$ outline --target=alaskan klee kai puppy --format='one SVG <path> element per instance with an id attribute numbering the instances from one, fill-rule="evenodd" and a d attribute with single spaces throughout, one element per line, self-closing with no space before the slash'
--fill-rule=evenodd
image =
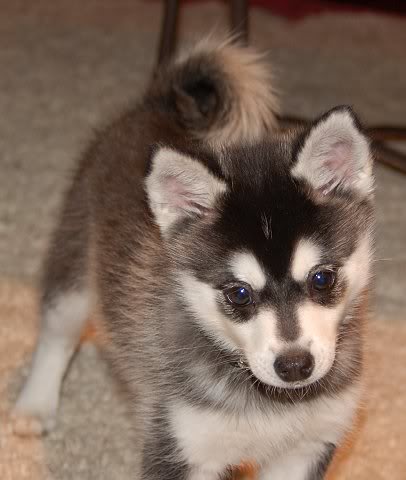
<path id="1" fill-rule="evenodd" d="M 53 428 L 62 378 L 76 346 L 89 309 L 97 309 L 108 331 L 113 363 L 130 390 L 143 442 L 142 466 L 134 478 L 145 480 L 216 480 L 244 460 L 257 463 L 261 480 L 322 480 L 335 448 L 351 424 L 360 394 L 363 306 L 370 273 L 373 220 L 372 194 L 373 190 L 372 162 L 369 144 L 351 110 L 343 106 L 331 110 L 308 127 L 281 134 L 273 132 L 275 104 L 266 67 L 250 50 L 224 44 L 216 46 L 201 46 L 158 71 L 142 102 L 108 128 L 100 131 L 79 164 L 66 200 L 45 267 L 42 306 L 42 329 L 29 378 L 17 402 L 16 411 L 36 417 L 39 430 Z"/>

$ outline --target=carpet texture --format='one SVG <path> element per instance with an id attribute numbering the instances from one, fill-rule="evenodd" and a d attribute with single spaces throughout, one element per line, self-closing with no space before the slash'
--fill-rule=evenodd
<path id="1" fill-rule="evenodd" d="M 72 167 L 95 126 L 104 123 L 140 94 L 153 67 L 160 24 L 161 2 L 142 2 L 134 0 L 89 0 L 82 2 L 67 0 L 40 0 L 33 2 L 0 0 L 0 187 L 0 479 L 117 480 L 130 478 L 137 461 L 137 433 L 130 430 L 125 399 L 93 345 L 85 344 L 73 362 L 64 386 L 58 428 L 44 439 L 16 439 L 7 432 L 7 412 L 26 374 L 38 323 L 35 287 L 41 262 Z M 328 14 L 310 17 L 293 23 L 252 8 L 251 27 L 252 44 L 269 51 L 285 114 L 312 117 L 337 104 L 351 103 L 366 123 L 389 123 L 406 126 L 406 20 L 370 14 Z M 332 474 L 335 479 L 383 479 L 400 480 L 404 479 L 406 441 L 404 432 L 405 404 L 406 282 L 404 271 L 406 264 L 406 177 L 378 165 L 377 172 L 377 252 L 373 332 L 370 336 L 371 350 L 370 385 L 358 432 Z M 226 14 L 225 4 L 210 3 L 185 5 L 182 16 L 180 41 L 185 42 L 215 29 L 220 32 L 224 29 Z"/>
<path id="2" fill-rule="evenodd" d="M 367 325 L 365 393 L 356 428 L 339 451 L 329 473 L 328 480 L 401 480 L 406 470 L 406 459 L 404 453 L 406 442 L 406 431 L 404 423 L 404 412 L 406 401 L 406 368 L 399 368 L 394 376 L 394 365 L 406 366 L 406 322 L 393 319 L 389 322 L 376 320 Z M 38 309 L 36 292 L 32 288 L 13 281 L 0 281 L 0 419 L 2 427 L 0 434 L 0 479 L 5 480 L 39 480 L 51 478 L 63 478 L 60 473 L 64 466 L 53 464 L 48 454 L 48 441 L 61 442 L 60 435 L 54 431 L 47 440 L 36 438 L 21 438 L 13 435 L 8 415 L 10 405 L 7 391 L 15 389 L 16 383 L 13 379 L 20 376 L 18 372 L 24 363 L 26 355 L 33 347 L 37 330 L 38 317 L 36 313 Z M 93 408 L 99 409 L 99 420 L 105 430 L 105 447 L 110 455 L 117 455 L 116 461 L 112 464 L 104 457 L 99 458 L 81 459 L 81 466 L 75 465 L 76 478 L 122 479 L 129 478 L 129 467 L 133 460 L 130 455 L 121 459 L 127 462 L 126 468 L 120 462 L 120 457 L 124 452 L 112 450 L 109 440 L 109 425 L 116 417 L 105 409 L 107 401 L 118 400 L 119 391 L 107 393 L 107 398 L 92 398 Z M 75 405 L 75 409 L 82 409 L 81 398 L 86 393 L 87 373 L 92 380 L 91 369 L 99 370 L 97 378 L 102 384 L 109 385 L 114 384 L 102 357 L 94 345 L 87 342 L 82 344 L 80 355 L 68 374 L 63 394 L 63 410 L 70 401 Z M 88 432 L 88 442 L 93 445 L 92 432 L 92 413 L 86 410 L 76 411 L 77 420 L 65 434 L 69 436 L 62 440 L 64 447 L 69 452 L 68 457 L 75 455 L 80 457 L 80 452 L 75 450 L 75 438 L 79 428 Z M 61 421 L 64 431 L 68 427 L 64 418 L 68 412 L 63 411 Z M 72 393 L 76 388 L 84 388 L 81 392 Z M 72 465 L 65 465 L 66 470 L 72 469 Z M 90 469 L 92 477 L 88 477 Z"/>

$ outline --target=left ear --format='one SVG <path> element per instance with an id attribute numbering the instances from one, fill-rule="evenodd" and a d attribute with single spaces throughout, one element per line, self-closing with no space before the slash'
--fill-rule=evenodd
<path id="1" fill-rule="evenodd" d="M 150 207 L 161 232 L 165 235 L 174 224 L 185 217 L 202 217 L 210 213 L 213 209 L 218 197 L 225 193 L 227 189 L 225 182 L 216 176 L 198 159 L 166 147 L 160 147 L 152 154 L 150 171 L 145 181 L 145 185 Z"/>
<path id="2" fill-rule="evenodd" d="M 357 118 L 349 107 L 336 107 L 324 115 L 313 124 L 308 131 L 301 146 L 298 151 L 296 163 L 292 170 L 292 175 L 297 178 L 301 178 L 305 180 L 317 191 L 325 195 L 336 189 L 351 191 L 363 197 L 370 195 L 373 190 L 372 157 L 368 139 L 361 131 Z"/>

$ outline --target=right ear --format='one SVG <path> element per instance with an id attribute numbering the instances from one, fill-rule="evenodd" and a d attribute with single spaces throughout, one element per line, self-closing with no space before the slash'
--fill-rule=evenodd
<path id="1" fill-rule="evenodd" d="M 373 191 L 372 157 L 368 140 L 359 128 L 359 122 L 350 108 L 344 106 L 334 108 L 321 117 L 311 126 L 297 155 L 296 163 L 291 171 L 294 177 L 304 179 L 315 190 L 325 195 L 329 195 L 332 191 L 340 189 L 350 191 L 362 197 L 370 196 Z"/>
<path id="2" fill-rule="evenodd" d="M 183 218 L 192 216 L 201 217 L 212 211 L 218 197 L 225 193 L 227 189 L 225 182 L 209 171 L 199 160 L 166 147 L 160 147 L 152 154 L 150 172 L 146 179 L 145 183 L 150 207 L 154 215 L 155 219 L 163 234 L 167 233 L 171 226 Z"/>

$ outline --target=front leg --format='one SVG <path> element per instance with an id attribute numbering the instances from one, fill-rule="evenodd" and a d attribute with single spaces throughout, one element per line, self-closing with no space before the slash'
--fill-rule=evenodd
<path id="1" fill-rule="evenodd" d="M 306 480 L 323 480 L 330 464 L 334 455 L 336 448 L 334 444 L 330 443 L 324 445 L 324 450 L 317 460 L 314 464 Z"/>
<path id="2" fill-rule="evenodd" d="M 141 480 L 216 480 L 220 478 L 220 472 L 203 465 L 191 465 L 184 456 L 175 437 L 171 432 L 165 418 L 161 416 L 160 418 L 155 420 L 153 428 L 147 433 L 143 451 Z"/>
<path id="3" fill-rule="evenodd" d="M 276 461 L 268 468 L 262 470 L 258 480 L 323 480 L 325 474 L 333 456 L 336 447 L 330 443 L 319 446 L 311 451 L 307 448 L 303 451 L 293 452 L 284 456 Z"/>
<path id="4" fill-rule="evenodd" d="M 167 425 L 164 424 L 164 420 L 160 419 L 153 423 L 159 423 L 147 433 L 142 456 L 142 467 L 141 480 L 187 480 L 190 476 L 190 468 L 187 463 L 182 458 L 178 448 L 176 439 L 171 436 L 168 431 Z"/>

